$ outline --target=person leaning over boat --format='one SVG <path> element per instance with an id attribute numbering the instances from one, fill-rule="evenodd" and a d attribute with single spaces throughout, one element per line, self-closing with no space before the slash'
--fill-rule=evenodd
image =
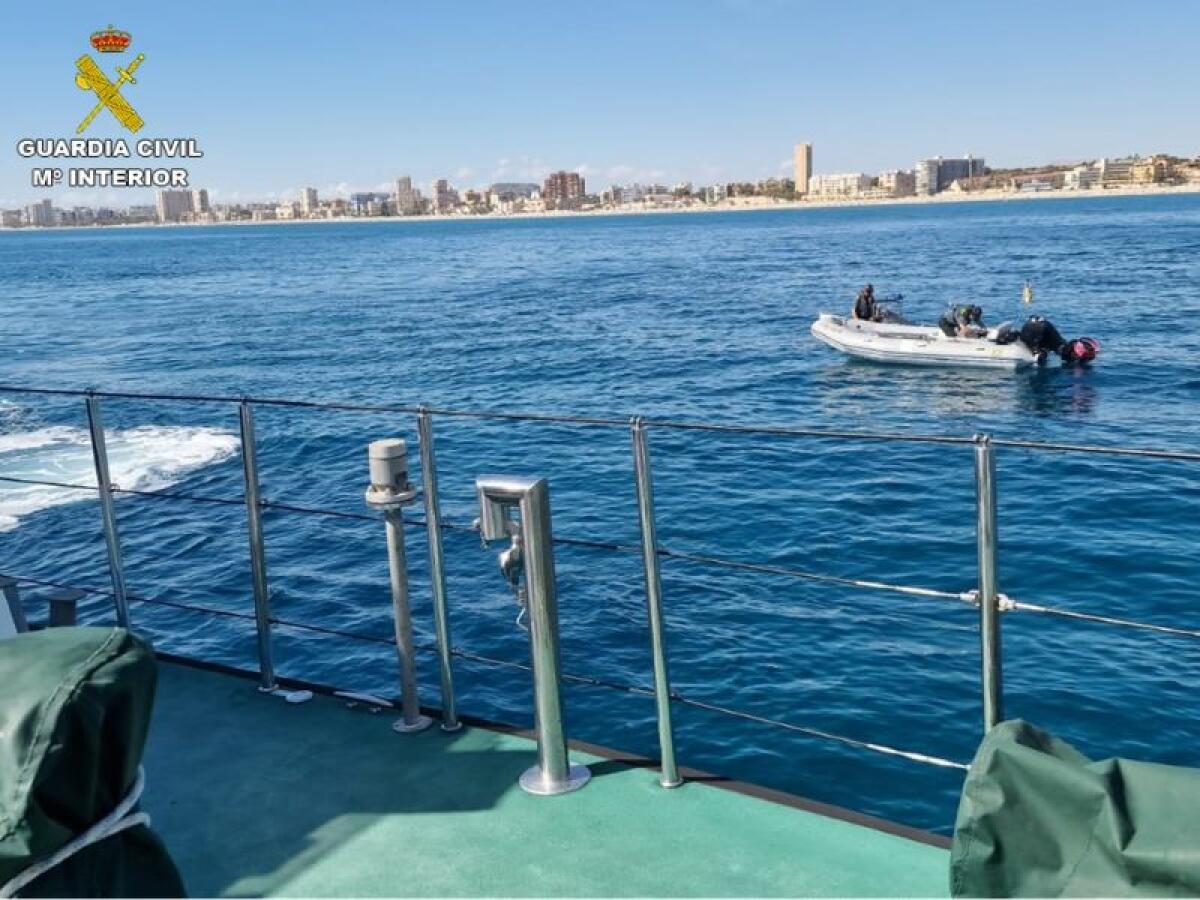
<path id="1" fill-rule="evenodd" d="M 870 321 L 879 321 L 880 311 L 876 301 L 873 285 L 869 283 L 859 291 L 852 310 L 852 317 L 859 320 Z"/>
<path id="2" fill-rule="evenodd" d="M 986 335 L 987 329 L 982 320 L 982 308 L 976 305 L 959 304 L 950 306 L 939 320 L 938 324 L 943 333 L 951 337 L 980 337 Z"/>

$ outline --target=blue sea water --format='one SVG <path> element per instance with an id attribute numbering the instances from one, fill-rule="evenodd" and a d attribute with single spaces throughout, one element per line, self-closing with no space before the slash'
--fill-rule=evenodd
<path id="1" fill-rule="evenodd" d="M 1177 196 L 631 217 L 0 233 L 0 382 L 22 385 L 264 396 L 910 432 L 1196 449 L 1200 342 L 1200 197 Z M 859 590 L 664 559 L 664 590 L 673 686 L 685 695 L 800 724 L 956 760 L 969 760 L 980 734 L 978 615 L 966 604 Z M 651 430 L 661 543 L 674 550 L 960 592 L 976 582 L 971 448 L 668 431 Z M 1192 464 L 1001 449 L 998 463 L 1001 590 L 1024 601 L 1196 628 L 1200 471 Z M 1025 613 L 1003 616 L 1006 711 L 1057 733 L 1089 753 L 1200 765 L 1194 700 L 1200 654 L 1190 640 Z M 1011 373 L 891 368 L 849 361 L 813 341 L 807 328 L 819 310 L 844 309 L 862 282 L 903 294 L 908 315 L 929 320 L 955 298 L 981 303 L 990 321 L 1016 317 L 1025 279 L 1037 287 L 1036 307 L 1069 335 L 1092 334 L 1104 344 L 1095 367 Z M 455 524 L 474 518 L 473 477 L 486 471 L 549 476 L 558 536 L 634 545 L 637 531 L 628 429 L 437 418 L 443 512 Z M 675 710 L 680 761 L 939 831 L 952 824 L 961 775 L 683 706 Z M 280 618 L 389 637 L 390 610 L 382 526 L 372 522 L 268 511 L 265 526 L 273 603 Z M 125 496 L 117 502 L 130 589 L 139 595 L 248 613 L 252 605 L 243 507 Z M 236 407 L 107 400 L 103 404 L 118 484 L 239 499 Z M 277 502 L 363 513 L 366 442 L 385 435 L 416 436 L 412 417 L 260 407 L 257 415 L 264 496 Z M 651 684 L 639 555 L 569 545 L 556 548 L 565 670 L 616 682 Z M 94 498 L 0 483 L 0 571 L 105 588 L 107 571 Z M 82 400 L 0 393 L 0 474 L 88 481 L 90 465 Z M 455 530 L 445 535 L 454 644 L 471 651 L 523 662 L 529 651 L 509 591 L 475 535 Z M 395 691 L 395 659 L 388 647 L 278 627 L 278 671 L 358 690 Z M 255 663 L 253 623 L 135 602 L 134 619 L 164 649 L 249 667 Z M 656 744 L 651 700 L 573 683 L 566 692 L 571 736 L 653 756 Z M 523 725 L 532 719 L 527 673 L 457 661 L 461 711 Z M 408 531 L 418 641 L 432 641 L 424 530 Z M 422 655 L 423 700 L 437 704 L 435 660 Z M 100 597 L 86 606 L 100 620 L 110 613 Z"/>

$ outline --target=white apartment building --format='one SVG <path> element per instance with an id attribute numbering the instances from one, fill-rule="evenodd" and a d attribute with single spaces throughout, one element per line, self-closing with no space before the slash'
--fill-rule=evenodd
<path id="1" fill-rule="evenodd" d="M 912 196 L 916 192 L 915 177 L 914 172 L 902 170 L 889 170 L 880 173 L 878 177 L 878 189 L 883 197 L 903 197 Z"/>
<path id="2" fill-rule="evenodd" d="M 302 214 L 306 217 L 311 217 L 317 214 L 319 208 L 318 193 L 316 189 L 311 187 L 304 187 L 301 193 L 301 208 Z"/>
<path id="3" fill-rule="evenodd" d="M 841 174 L 822 174 L 812 176 L 809 181 L 808 196 L 813 199 L 844 199 L 857 197 L 871 188 L 872 181 L 871 177 L 863 173 L 845 173 Z"/>
<path id="4" fill-rule="evenodd" d="M 159 222 L 180 222 L 193 211 L 193 192 L 188 190 L 158 190 L 156 196 L 156 213 Z"/>

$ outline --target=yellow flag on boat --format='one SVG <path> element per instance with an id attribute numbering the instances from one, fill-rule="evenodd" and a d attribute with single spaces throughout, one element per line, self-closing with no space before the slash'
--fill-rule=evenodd
<path id="1" fill-rule="evenodd" d="M 1031 283 L 1027 281 L 1024 283 L 1022 293 L 1022 302 L 1027 305 L 1032 304 L 1034 296 L 1034 291 Z"/>

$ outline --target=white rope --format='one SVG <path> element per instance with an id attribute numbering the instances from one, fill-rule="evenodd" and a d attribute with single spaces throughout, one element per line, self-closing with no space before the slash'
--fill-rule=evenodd
<path id="1" fill-rule="evenodd" d="M 144 770 L 139 766 L 135 783 L 122 801 L 105 817 L 67 843 L 49 857 L 30 866 L 12 879 L 0 886 L 0 898 L 14 897 L 21 889 L 48 871 L 82 850 L 104 839 L 136 826 L 150 824 L 150 817 L 144 812 L 130 813 L 141 797 L 145 782 Z"/>

